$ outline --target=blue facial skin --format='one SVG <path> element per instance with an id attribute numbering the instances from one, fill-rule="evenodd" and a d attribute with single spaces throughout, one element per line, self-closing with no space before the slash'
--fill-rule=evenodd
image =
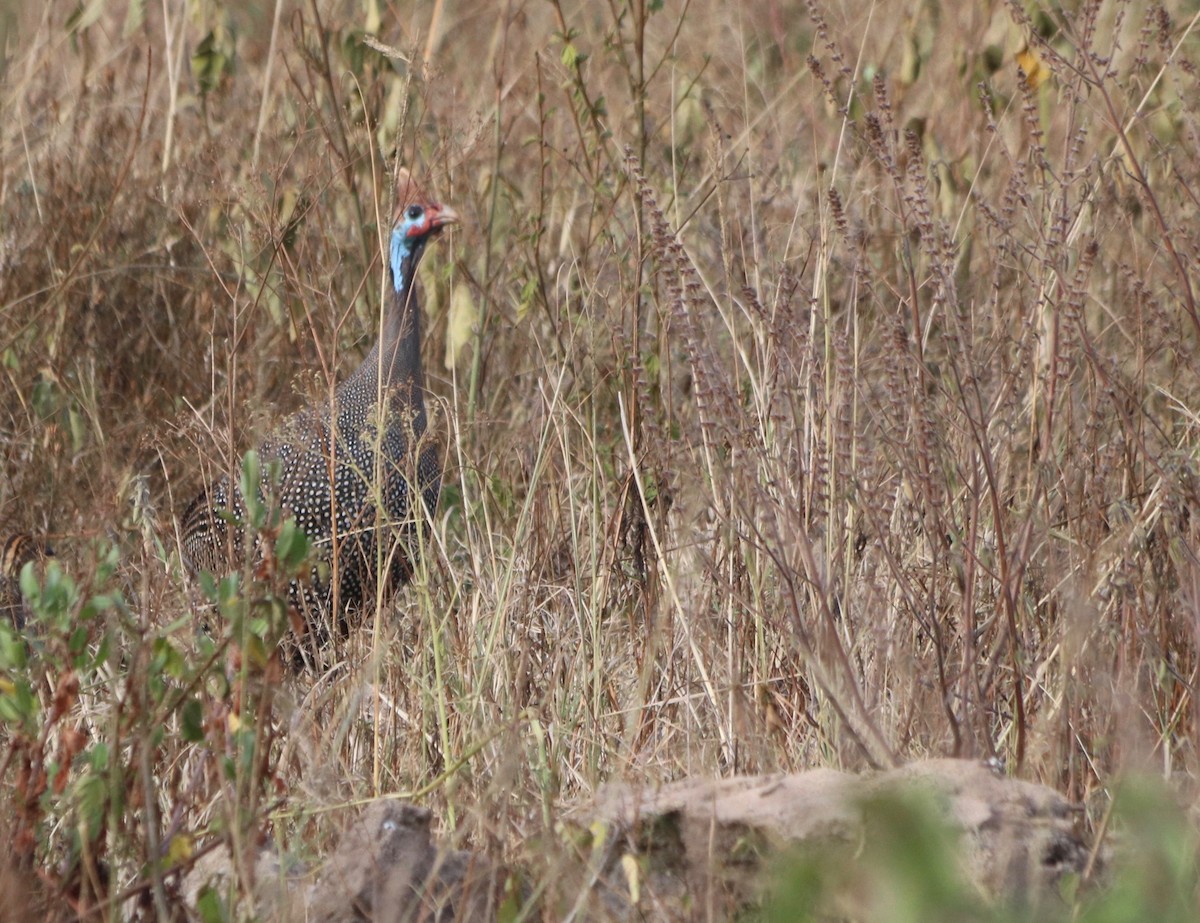
<path id="1" fill-rule="evenodd" d="M 398 294 L 404 289 L 406 281 L 404 277 L 404 259 L 418 256 L 426 241 L 429 221 L 424 209 L 414 205 L 405 210 L 404 218 L 392 231 L 390 242 L 390 266 L 392 271 L 394 288 Z"/>

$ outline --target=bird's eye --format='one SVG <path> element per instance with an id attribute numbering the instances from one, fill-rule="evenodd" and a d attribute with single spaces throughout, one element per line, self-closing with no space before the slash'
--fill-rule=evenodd
<path id="1" fill-rule="evenodd" d="M 423 210 L 421 206 L 417 205 L 412 205 L 407 210 L 406 215 L 409 220 L 417 220 L 421 218 L 423 214 Z"/>

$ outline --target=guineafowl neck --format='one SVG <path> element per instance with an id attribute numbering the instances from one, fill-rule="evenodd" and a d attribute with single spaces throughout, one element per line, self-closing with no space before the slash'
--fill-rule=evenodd
<path id="1" fill-rule="evenodd" d="M 385 388 L 411 388 L 411 400 L 419 402 L 423 383 L 420 350 L 420 311 L 417 287 L 413 284 L 396 291 L 392 289 L 388 291 L 386 309 L 378 347 L 377 361 L 381 360 L 382 383 Z"/>

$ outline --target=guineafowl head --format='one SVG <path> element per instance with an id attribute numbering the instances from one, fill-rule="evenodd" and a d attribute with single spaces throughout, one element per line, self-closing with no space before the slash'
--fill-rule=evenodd
<path id="1" fill-rule="evenodd" d="M 400 169 L 397 180 L 397 204 L 390 241 L 390 265 L 396 293 L 403 292 L 411 282 L 418 262 L 428 241 L 436 237 L 446 225 L 459 223 L 460 218 L 454 209 L 433 200 L 413 181 L 407 170 Z"/>

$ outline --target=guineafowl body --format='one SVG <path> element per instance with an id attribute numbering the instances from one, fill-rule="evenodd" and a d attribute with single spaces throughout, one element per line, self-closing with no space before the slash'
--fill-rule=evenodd
<path id="1" fill-rule="evenodd" d="M 330 621 L 344 631 L 349 612 L 374 599 L 382 576 L 387 592 L 410 579 L 417 530 L 424 515 L 411 498 L 419 494 L 430 514 L 436 506 L 440 487 L 440 466 L 436 449 L 425 437 L 426 421 L 420 353 L 420 314 L 415 273 L 426 244 L 459 218 L 452 208 L 433 201 L 401 170 L 397 183 L 397 204 L 389 244 L 390 283 L 379 339 L 359 367 L 337 388 L 332 403 L 313 405 L 289 417 L 258 449 L 264 473 L 273 460 L 280 470 L 277 487 L 265 483 L 268 502 L 275 502 L 306 533 L 315 551 L 310 575 L 292 581 L 288 596 L 320 643 Z M 207 571 L 219 577 L 244 563 L 245 505 L 235 479 L 227 476 L 208 486 L 183 514 L 184 561 L 193 573 Z"/>
<path id="2" fill-rule="evenodd" d="M 42 562 L 48 557 L 54 557 L 53 549 L 27 533 L 15 533 L 8 536 L 0 546 L 0 620 L 4 620 L 19 631 L 24 629 L 27 617 L 26 604 L 20 588 L 20 574 L 26 564 L 32 562 Z"/>

